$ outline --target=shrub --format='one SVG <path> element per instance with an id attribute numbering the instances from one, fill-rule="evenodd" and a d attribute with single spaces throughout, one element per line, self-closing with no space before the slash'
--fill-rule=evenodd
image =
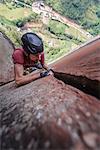
<path id="1" fill-rule="evenodd" d="M 96 14 L 99 19 L 100 17 L 100 11 L 97 11 Z"/>
<path id="2" fill-rule="evenodd" d="M 57 35 L 61 35 L 65 33 L 65 31 L 66 25 L 63 24 L 58 21 L 54 21 L 52 19 L 49 23 L 48 30 L 52 33 L 53 33 Z"/>

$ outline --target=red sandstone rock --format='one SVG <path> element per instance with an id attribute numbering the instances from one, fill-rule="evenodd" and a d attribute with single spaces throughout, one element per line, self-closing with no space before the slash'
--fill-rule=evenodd
<path id="1" fill-rule="evenodd" d="M 79 76 L 84 76 L 92 80 L 96 80 L 100 81 L 100 36 L 97 37 L 90 42 L 87 43 L 82 46 L 75 51 L 71 53 L 70 54 L 65 56 L 59 60 L 52 64 L 52 66 L 56 72 L 61 72 L 74 75 Z"/>
<path id="2" fill-rule="evenodd" d="M 1 85 L 8 82 L 13 80 L 14 78 L 14 73 L 13 69 L 14 70 L 13 68 L 12 55 L 14 49 L 13 45 L 9 39 L 3 34 L 0 32 L 0 85 Z"/>
<path id="3" fill-rule="evenodd" d="M 54 68 L 55 73 L 55 77 L 49 76 L 35 81 L 31 83 L 18 88 L 17 89 L 14 82 L 9 83 L 0 87 L 0 118 L 1 120 L 0 129 L 1 149 L 16 149 L 20 150 L 25 149 L 29 150 L 38 149 L 50 149 L 87 150 L 99 150 L 100 146 L 100 106 L 99 95 L 95 94 L 94 93 L 96 88 L 99 82 L 100 65 L 99 62 L 99 38 L 87 46 L 83 47 L 79 50 L 65 57 L 52 65 Z M 10 81 L 14 77 L 10 78 L 7 75 L 7 78 L 1 79 L 3 83 Z M 92 92 L 87 92 L 89 87 Z M 4 67 L 6 66 L 6 63 L 3 63 Z M 84 84 L 87 87 L 82 88 Z M 93 72 L 90 75 L 89 71 Z M 6 60 L 2 58 L 1 60 Z M 2 74 L 4 73 L 2 70 Z M 57 77 L 58 79 L 54 78 Z M 83 90 L 84 92 L 80 91 Z"/>
<path id="4" fill-rule="evenodd" d="M 14 148 L 21 149 L 21 147 L 24 149 L 34 149 L 32 148 L 40 149 L 40 148 L 44 149 L 53 148 L 51 149 L 58 148 L 63 149 L 65 148 L 78 150 L 80 147 L 84 150 L 92 148 L 97 149 L 99 148 L 100 136 L 100 116 L 99 118 L 100 110 L 100 102 L 95 98 L 91 96 L 85 94 L 79 90 L 71 86 L 67 85 L 51 76 L 48 77 L 43 78 L 21 87 L 16 88 L 14 82 L 3 86 L 0 88 L 1 94 L 1 101 L 0 103 L 2 107 L 0 112 L 1 114 L 1 119 L 2 127 L 1 125 L 2 144 L 2 148 Z M 91 138 L 92 142 L 87 140 L 91 134 Z"/>
<path id="5" fill-rule="evenodd" d="M 98 36 L 90 42 L 87 43 L 82 46 L 80 46 L 80 48 L 73 52 L 68 55 L 65 56 L 59 60 L 52 64 L 53 69 L 55 73 L 55 77 L 59 79 L 64 81 L 64 82 L 77 88 L 91 95 L 95 96 L 100 99 L 100 36 Z"/>

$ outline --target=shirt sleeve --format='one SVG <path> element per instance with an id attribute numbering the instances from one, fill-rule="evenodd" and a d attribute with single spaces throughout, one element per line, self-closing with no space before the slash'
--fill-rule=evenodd
<path id="1" fill-rule="evenodd" d="M 40 61 L 43 66 L 44 64 L 45 59 L 44 56 L 44 52 L 41 53 L 41 57 Z"/>
<path id="2" fill-rule="evenodd" d="M 17 50 L 15 50 L 12 56 L 12 57 L 14 64 L 18 63 L 19 64 L 24 64 L 24 58 L 23 51 L 19 50 L 18 48 Z"/>

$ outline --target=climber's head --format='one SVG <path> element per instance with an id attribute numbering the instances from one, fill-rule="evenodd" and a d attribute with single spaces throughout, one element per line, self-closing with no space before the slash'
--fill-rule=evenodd
<path id="1" fill-rule="evenodd" d="M 35 33 L 29 32 L 27 33 L 26 33 L 22 36 L 21 40 L 22 40 L 23 45 L 22 45 L 25 51 L 29 54 L 37 55 L 39 53 L 43 52 L 43 42 L 41 38 L 37 35 Z"/>

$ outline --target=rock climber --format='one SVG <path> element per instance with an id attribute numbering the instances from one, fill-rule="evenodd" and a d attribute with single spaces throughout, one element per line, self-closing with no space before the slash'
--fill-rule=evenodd
<path id="1" fill-rule="evenodd" d="M 20 86 L 31 82 L 42 77 L 48 76 L 49 75 L 53 75 L 53 72 L 48 67 L 45 62 L 44 53 L 43 42 L 41 38 L 36 34 L 31 32 L 26 32 L 21 38 L 22 44 L 22 48 L 19 48 L 15 49 L 12 56 L 14 64 L 15 81 L 18 87 L 19 86 Z"/>

